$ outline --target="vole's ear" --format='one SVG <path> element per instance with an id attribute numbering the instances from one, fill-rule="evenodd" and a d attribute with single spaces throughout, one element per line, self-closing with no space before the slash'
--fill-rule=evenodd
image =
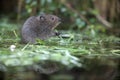
<path id="1" fill-rule="evenodd" d="M 44 15 L 42 15 L 39 17 L 41 21 L 45 21 L 45 19 Z"/>

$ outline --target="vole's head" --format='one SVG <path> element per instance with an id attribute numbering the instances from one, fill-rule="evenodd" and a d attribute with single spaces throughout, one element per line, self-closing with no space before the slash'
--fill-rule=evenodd
<path id="1" fill-rule="evenodd" d="M 42 25 L 46 25 L 47 26 L 51 29 L 52 29 L 52 30 L 56 27 L 61 23 L 61 19 L 58 17 L 54 15 L 46 14 L 42 14 L 36 18 L 39 20 Z"/>

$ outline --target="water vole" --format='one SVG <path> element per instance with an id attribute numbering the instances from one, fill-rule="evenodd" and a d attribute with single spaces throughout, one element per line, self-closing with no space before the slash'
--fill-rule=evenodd
<path id="1" fill-rule="evenodd" d="M 52 36 L 54 36 L 57 34 L 54 32 L 54 28 L 55 28 L 60 24 L 61 20 L 60 18 L 54 15 L 46 14 L 42 14 L 39 16 L 33 16 L 27 19 L 24 24 L 21 31 L 22 41 L 24 43 L 29 43 L 27 42 L 31 43 L 35 43 L 36 41 L 36 39 L 41 39 L 42 40 L 47 39 Z"/>

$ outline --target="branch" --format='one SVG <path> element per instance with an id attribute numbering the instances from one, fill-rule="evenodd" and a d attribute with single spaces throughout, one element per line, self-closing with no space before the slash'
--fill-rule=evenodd
<path id="1" fill-rule="evenodd" d="M 100 23 L 101 22 L 105 27 L 106 25 L 106 28 L 112 28 L 112 24 L 107 21 L 100 16 L 101 15 L 96 15 L 96 17 Z"/>
<path id="2" fill-rule="evenodd" d="M 73 12 L 78 14 L 83 21 L 85 21 L 89 26 L 90 22 L 85 18 L 85 16 L 80 13 L 75 9 L 68 3 L 66 2 L 62 2 L 61 0 L 61 3 L 65 5 L 67 8 Z"/>

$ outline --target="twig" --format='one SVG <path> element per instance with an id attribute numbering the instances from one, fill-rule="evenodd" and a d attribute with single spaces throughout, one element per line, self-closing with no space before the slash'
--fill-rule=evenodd
<path id="1" fill-rule="evenodd" d="M 18 10 L 17 19 L 18 23 L 21 17 L 21 10 L 23 2 L 23 0 L 19 0 L 18 3 Z"/>
<path id="2" fill-rule="evenodd" d="M 101 15 L 96 15 L 96 17 L 100 23 L 101 22 L 105 27 L 106 25 L 106 28 L 112 28 L 112 24 L 107 21 L 100 16 Z"/>
<path id="3" fill-rule="evenodd" d="M 66 2 L 62 2 L 61 0 L 61 3 L 65 5 L 68 9 L 75 13 L 77 13 L 83 21 L 85 21 L 89 26 L 90 22 L 84 17 L 86 16 L 84 16 L 75 9 L 68 3 Z"/>

